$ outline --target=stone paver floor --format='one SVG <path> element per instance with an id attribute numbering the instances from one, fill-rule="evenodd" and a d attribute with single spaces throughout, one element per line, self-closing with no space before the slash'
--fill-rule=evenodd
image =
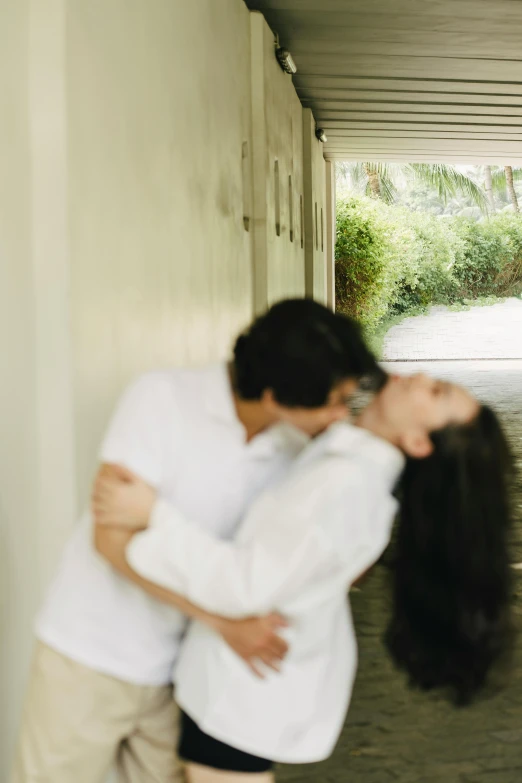
<path id="1" fill-rule="evenodd" d="M 318 765 L 284 767 L 277 773 L 280 783 L 312 782 L 317 783 L 407 783 L 522 783 L 522 635 L 519 639 L 508 686 L 468 708 L 456 709 L 435 696 L 409 691 L 402 675 L 396 672 L 388 659 L 381 641 L 388 617 L 387 569 L 379 564 L 359 591 L 352 593 L 351 601 L 358 638 L 360 660 L 357 681 L 347 721 L 337 748 L 331 759 Z M 423 371 L 468 385 L 484 400 L 498 409 L 508 430 L 518 463 L 522 468 L 522 361 L 451 361 L 396 363 L 392 364 L 393 372 L 414 372 Z M 519 480 L 515 510 L 516 524 L 513 561 L 522 561 L 522 485 Z M 522 631 L 522 572 L 515 571 L 514 606 L 519 627 Z M 522 303 L 510 306 L 517 315 L 509 330 L 522 334 Z M 416 340 L 404 340 L 404 331 L 395 331 L 395 339 L 402 339 L 401 351 Z M 482 334 L 474 317 L 466 322 L 473 327 L 475 337 Z M 475 339 L 468 333 L 462 337 L 472 346 Z M 396 349 L 388 340 L 388 357 Z M 466 331 L 460 320 L 459 335 Z M 495 308 L 481 308 L 482 312 Z"/>
<path id="2" fill-rule="evenodd" d="M 511 298 L 504 302 L 489 306 L 472 308 L 468 310 L 455 312 L 443 307 L 432 308 L 428 315 L 409 318 L 391 329 L 387 334 L 384 344 L 384 359 L 390 361 L 407 360 L 460 359 L 522 359 L 522 299 Z"/>

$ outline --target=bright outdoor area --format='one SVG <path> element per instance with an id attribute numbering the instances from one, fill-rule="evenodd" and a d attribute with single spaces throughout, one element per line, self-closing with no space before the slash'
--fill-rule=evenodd
<path id="1" fill-rule="evenodd" d="M 387 368 L 394 372 L 424 372 L 464 384 L 499 411 L 506 426 L 518 464 L 522 466 L 522 217 L 518 211 L 522 198 L 522 170 L 512 167 L 369 163 L 337 163 L 337 196 L 336 295 L 338 308 L 360 318 Z M 468 709 L 453 711 L 442 699 L 404 690 L 404 681 L 389 664 L 381 643 L 390 607 L 382 591 L 387 583 L 388 570 L 384 561 L 351 599 L 359 640 L 360 665 L 352 706 L 337 752 L 328 763 L 312 770 L 300 769 L 298 776 L 285 771 L 284 781 L 352 781 L 360 783 L 514 783 L 520 779 L 521 740 L 520 721 L 522 672 L 520 644 L 516 653 L 509 686 Z M 513 574 L 519 574 L 522 557 L 522 537 L 518 523 L 513 538 Z M 516 617 L 521 621 L 521 590 L 517 580 L 513 588 Z M 522 488 L 519 477 L 515 518 L 520 521 Z"/>
<path id="2" fill-rule="evenodd" d="M 337 308 L 362 320 L 382 359 L 522 358 L 522 322 L 522 221 L 519 210 L 519 200 L 522 195 L 522 169 L 508 166 L 464 166 L 440 164 L 337 163 L 337 193 L 336 296 Z"/>

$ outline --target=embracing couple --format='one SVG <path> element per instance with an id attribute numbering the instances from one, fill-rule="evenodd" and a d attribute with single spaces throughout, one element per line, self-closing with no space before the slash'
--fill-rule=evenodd
<path id="1" fill-rule="evenodd" d="M 231 364 L 148 373 L 128 389 L 116 410 L 100 453 L 101 464 L 93 494 L 93 515 L 87 513 L 72 538 L 37 624 L 37 643 L 12 783 L 103 783 L 112 765 L 124 783 L 273 781 L 273 762 L 302 763 L 327 759 L 336 744 L 350 700 L 357 664 L 357 647 L 347 594 L 350 586 L 376 562 L 389 542 L 393 520 L 400 511 L 393 575 L 393 607 L 386 641 L 393 659 L 419 688 L 442 688 L 458 700 L 469 700 L 483 684 L 491 666 L 507 646 L 509 587 L 507 546 L 511 460 L 504 436 L 494 413 L 463 388 L 423 376 L 386 377 L 369 351 L 356 324 L 310 300 L 290 300 L 275 305 L 237 339 Z M 356 421 L 348 422 L 352 396 L 360 385 L 374 393 Z"/>

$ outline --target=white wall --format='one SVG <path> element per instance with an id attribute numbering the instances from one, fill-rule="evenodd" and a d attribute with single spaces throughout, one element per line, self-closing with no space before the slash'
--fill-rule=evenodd
<path id="1" fill-rule="evenodd" d="M 243 227 L 242 145 L 250 140 L 250 55 L 249 12 L 240 0 L 198 0 L 194 2 L 106 0 L 74 0 L 69 3 L 68 74 L 70 207 L 75 394 L 78 472 L 81 498 L 85 497 L 102 431 L 115 397 L 130 377 L 147 368 L 168 364 L 202 361 L 226 354 L 232 335 L 250 320 L 252 311 L 251 233 Z"/>
<path id="2" fill-rule="evenodd" d="M 0 22 L 0 275 L 1 358 L 0 399 L 2 415 L 0 446 L 0 572 L 2 576 L 0 631 L 2 656 L 0 664 L 2 719 L 0 731 L 0 777 L 4 781 L 18 721 L 31 647 L 33 617 L 75 512 L 67 292 L 67 246 L 65 185 L 64 40 L 64 12 L 62 0 L 50 0 L 46 3 L 11 1 L 2 3 Z"/>
<path id="3" fill-rule="evenodd" d="M 31 546 L 32 526 L 37 510 L 35 493 L 36 465 L 34 446 L 36 432 L 34 342 L 31 255 L 31 223 L 28 106 L 28 2 L 13 0 L 2 4 L 0 21 L 0 191 L 0 403 L 2 412 L 0 446 L 0 649 L 2 720 L 0 731 L 0 760 L 9 754 L 14 730 L 8 715 L 16 706 L 23 685 L 30 641 L 30 626 L 34 609 L 28 580 L 35 578 L 37 557 L 35 547 Z M 23 658 L 22 666 L 16 667 L 17 654 Z"/>
<path id="4" fill-rule="evenodd" d="M 292 83 L 291 76 L 283 72 L 275 58 L 274 35 L 261 14 L 251 13 L 252 58 L 253 144 L 254 218 L 255 223 L 254 250 L 256 276 L 255 285 L 255 309 L 260 313 L 269 305 L 287 296 L 303 296 L 305 291 L 304 262 L 304 248 L 300 212 L 300 204 L 303 193 L 303 153 L 302 108 Z M 290 198 L 290 177 L 292 187 Z M 275 207 L 279 202 L 279 212 Z"/>

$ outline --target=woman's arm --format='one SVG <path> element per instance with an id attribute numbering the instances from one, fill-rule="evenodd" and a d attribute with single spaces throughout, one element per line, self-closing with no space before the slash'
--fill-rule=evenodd
<path id="1" fill-rule="evenodd" d="M 123 576 L 133 582 L 154 598 L 178 610 L 188 617 L 201 622 L 219 632 L 221 622 L 224 618 L 204 611 L 181 596 L 143 578 L 131 568 L 125 557 L 125 551 L 133 536 L 133 532 L 128 530 L 95 525 L 94 541 L 96 550 Z"/>
<path id="2" fill-rule="evenodd" d="M 126 557 L 133 569 L 142 576 L 183 595 L 207 611 L 233 617 L 270 612 L 301 591 L 309 583 L 322 583 L 325 579 L 330 582 L 341 575 L 342 564 L 319 529 L 297 524 L 291 534 L 284 526 L 296 509 L 281 509 L 281 517 L 275 511 L 267 521 L 263 533 L 245 545 L 217 540 L 186 520 L 171 505 L 159 499 L 153 508 L 150 528 L 134 535 L 126 550 Z"/>
<path id="3" fill-rule="evenodd" d="M 126 484 L 99 484 L 94 497 L 94 511 L 100 523 L 141 527 L 150 520 L 150 528 L 135 534 L 125 550 L 128 563 L 140 576 L 186 598 L 210 613 L 232 617 L 266 613 L 306 597 L 307 604 L 319 602 L 328 595 L 348 587 L 379 557 L 388 540 L 395 504 L 378 484 L 369 481 L 358 467 L 344 460 L 319 462 L 280 485 L 277 492 L 267 493 L 252 506 L 242 524 L 252 531 L 248 541 L 231 543 L 218 540 L 201 530 L 163 499 L 156 500 L 156 492 L 137 478 Z"/>
<path id="4" fill-rule="evenodd" d="M 259 659 L 275 670 L 288 651 L 288 645 L 277 633 L 288 624 L 275 612 L 261 618 L 256 617 L 234 620 L 207 612 L 180 595 L 142 577 L 131 568 L 125 557 L 126 547 L 132 538 L 134 532 L 121 528 L 114 528 L 96 524 L 94 531 L 94 543 L 97 550 L 119 573 L 142 589 L 153 598 L 176 609 L 186 616 L 207 625 L 221 635 L 227 643 L 250 667 L 257 674 L 261 676 L 256 663 Z M 132 474 L 104 465 L 100 474 L 106 478 L 112 475 L 121 479 L 125 472 L 127 481 Z"/>
<path id="5" fill-rule="evenodd" d="M 186 598 L 211 613 L 235 617 L 268 612 L 288 599 L 299 595 L 307 585 L 313 584 L 316 596 L 320 596 L 322 588 L 340 580 L 344 585 L 349 578 L 346 564 L 324 530 L 322 508 L 329 516 L 341 514 L 344 524 L 349 506 L 344 499 L 347 483 L 345 466 L 336 473 L 331 467 L 318 488 L 323 500 L 321 508 L 312 510 L 311 504 L 303 500 L 301 487 L 297 493 L 292 484 L 286 485 L 284 496 L 272 504 L 264 498 L 262 509 L 257 508 L 257 515 L 262 514 L 253 539 L 243 546 L 217 540 L 203 532 L 164 500 L 155 501 L 155 492 L 138 478 L 118 486 L 109 482 L 99 482 L 94 493 L 93 507 L 98 521 L 103 524 L 142 526 L 150 516 L 150 528 L 134 535 L 125 552 L 130 567 L 142 577 Z M 363 569 L 359 567 L 354 577 Z"/>

